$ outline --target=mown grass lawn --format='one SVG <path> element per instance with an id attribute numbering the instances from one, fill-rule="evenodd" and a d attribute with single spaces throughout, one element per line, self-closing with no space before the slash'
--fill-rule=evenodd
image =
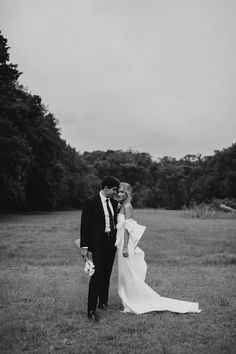
<path id="1" fill-rule="evenodd" d="M 161 295 L 188 301 L 198 301 L 202 310 L 200 314 L 151 313 L 140 315 L 120 313 L 121 306 L 117 293 L 117 266 L 115 262 L 111 281 L 110 304 L 116 311 L 101 314 L 103 320 L 98 324 L 93 324 L 87 321 L 86 312 L 88 278 L 83 271 L 83 261 L 78 250 L 72 241 L 78 237 L 80 218 L 80 211 L 7 215 L 0 216 L 0 337 L 0 353 L 7 353 L 128 353 L 189 353 L 235 353 L 234 329 L 235 319 L 234 307 L 235 303 L 236 219 L 192 219 L 184 218 L 179 211 L 147 210 L 136 210 L 135 215 L 140 224 L 147 225 L 147 230 L 140 243 L 140 247 L 145 251 L 148 268 L 146 282 Z"/>

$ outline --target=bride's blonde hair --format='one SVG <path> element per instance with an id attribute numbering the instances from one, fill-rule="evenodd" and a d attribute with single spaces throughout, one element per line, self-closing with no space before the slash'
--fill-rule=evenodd
<path id="1" fill-rule="evenodd" d="M 123 201 L 126 202 L 130 203 L 132 199 L 132 189 L 130 185 L 131 184 L 129 184 L 125 182 L 121 182 L 119 187 L 123 189 L 123 190 L 126 194 L 127 198 L 126 196 L 126 199 Z"/>

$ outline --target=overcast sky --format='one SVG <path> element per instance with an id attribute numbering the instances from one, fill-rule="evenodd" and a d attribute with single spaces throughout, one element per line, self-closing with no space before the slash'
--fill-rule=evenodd
<path id="1" fill-rule="evenodd" d="M 34 94 L 40 95 L 43 101 L 59 121 L 63 138 L 80 152 L 97 150 L 118 149 L 126 150 L 130 148 L 140 152 L 148 152 L 155 158 L 166 156 L 181 157 L 189 153 L 193 154 L 212 155 L 214 150 L 229 147 L 236 139 L 236 0 L 0 0 L 0 20 L 2 33 L 9 41 L 11 62 L 17 64 L 19 70 L 23 72 L 20 81 Z"/>

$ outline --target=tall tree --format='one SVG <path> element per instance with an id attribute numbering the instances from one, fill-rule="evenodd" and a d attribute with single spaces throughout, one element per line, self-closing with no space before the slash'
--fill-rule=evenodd
<path id="1" fill-rule="evenodd" d="M 21 208 L 26 204 L 25 188 L 27 173 L 32 157 L 32 151 L 28 142 L 22 134 L 19 134 L 17 127 L 14 123 L 18 118 L 19 120 L 20 100 L 19 93 L 21 89 L 17 81 L 21 73 L 17 69 L 17 65 L 9 64 L 9 57 L 7 41 L 0 32 L 0 210 L 8 210 Z"/>

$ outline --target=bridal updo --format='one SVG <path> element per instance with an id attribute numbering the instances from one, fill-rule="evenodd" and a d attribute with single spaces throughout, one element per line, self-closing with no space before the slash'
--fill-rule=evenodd
<path id="1" fill-rule="evenodd" d="M 130 203 L 132 199 L 132 190 L 130 184 L 129 184 L 125 182 L 121 182 L 120 184 L 120 188 L 122 188 L 122 189 L 125 193 L 127 197 L 124 201 L 125 202 L 126 202 Z"/>

